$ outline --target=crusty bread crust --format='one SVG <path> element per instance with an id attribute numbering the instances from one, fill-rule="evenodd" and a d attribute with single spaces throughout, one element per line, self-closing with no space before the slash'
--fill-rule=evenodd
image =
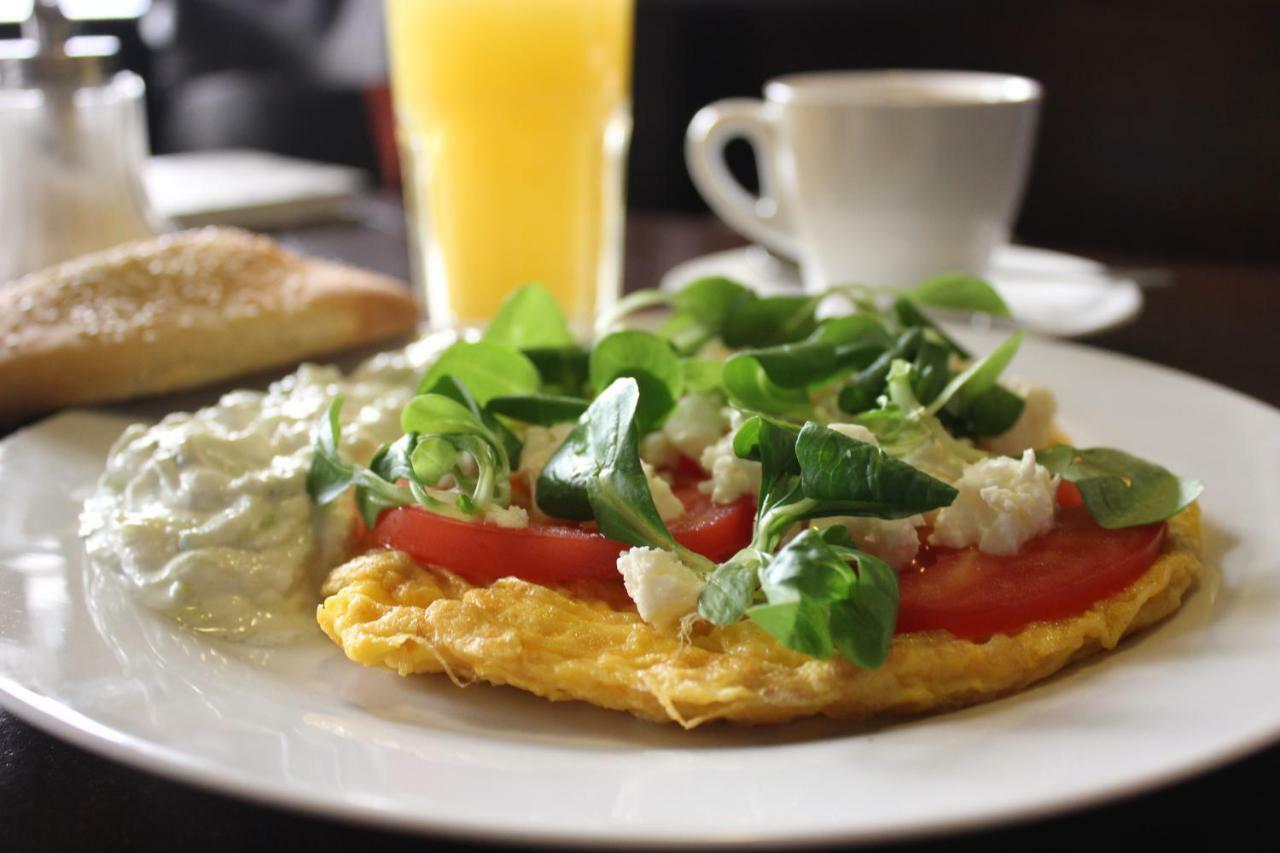
<path id="1" fill-rule="evenodd" d="M 443 570 L 421 567 L 397 551 L 371 551 L 333 570 L 324 586 L 326 598 L 316 613 L 320 626 L 353 661 L 409 674 L 445 672 L 458 683 L 480 680 L 515 686 L 552 700 L 582 700 L 658 722 L 675 722 L 689 729 L 713 719 L 763 725 L 815 714 L 848 719 L 887 714 L 912 714 L 979 703 L 1020 689 L 1061 669 L 1069 662 L 1113 647 L 1124 637 L 1174 613 L 1199 572 L 1199 509 L 1194 505 L 1171 520 L 1162 554 L 1132 585 L 1072 618 L 1032 623 L 1013 635 L 999 635 L 980 642 L 962 640 L 942 631 L 897 636 L 884 666 L 868 671 L 840 659 L 821 661 L 787 650 L 749 621 L 721 628 L 701 627 L 687 641 L 643 623 L 632 607 L 586 589 L 553 589 L 510 577 L 478 588 Z"/>
<path id="2" fill-rule="evenodd" d="M 409 333 L 417 326 L 417 309 L 406 287 L 397 281 L 337 263 L 301 257 L 285 250 L 272 240 L 233 229 L 205 228 L 123 245 L 32 274 L 0 289 L 0 419 L 11 419 L 70 405 L 108 402 L 190 388 Z"/>

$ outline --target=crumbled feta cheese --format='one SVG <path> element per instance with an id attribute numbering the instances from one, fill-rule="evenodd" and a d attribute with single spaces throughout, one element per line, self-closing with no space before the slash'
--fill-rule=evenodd
<path id="1" fill-rule="evenodd" d="M 516 474 L 527 481 L 531 495 L 535 493 L 537 478 L 551 457 L 572 431 L 575 425 L 571 423 L 560 423 L 548 428 L 535 425 L 528 426 L 523 436 L 523 445 Z"/>
<path id="2" fill-rule="evenodd" d="M 683 503 L 674 494 L 670 485 L 667 480 L 657 473 L 653 466 L 642 461 L 642 467 L 655 505 L 663 522 L 669 521 L 680 516 L 684 511 Z"/>
<path id="3" fill-rule="evenodd" d="M 875 446 L 879 447 L 878 439 L 869 429 L 862 425 L 850 423 L 830 423 L 827 427 L 849 438 Z"/>
<path id="4" fill-rule="evenodd" d="M 998 436 L 983 440 L 982 446 L 995 454 L 1016 455 L 1029 448 L 1035 449 L 1047 446 L 1051 443 L 1054 433 L 1054 418 L 1057 408 L 1056 398 L 1050 390 L 1042 386 L 1016 379 L 1011 379 L 1003 384 L 1023 398 L 1025 405 L 1018 419 L 1010 429 Z"/>
<path id="5" fill-rule="evenodd" d="M 1025 542 L 1048 531 L 1053 526 L 1058 479 L 1036 462 L 1033 451 L 1027 449 L 1019 460 L 1006 457 L 992 457 L 966 466 L 961 477 L 954 484 L 959 493 L 954 502 L 937 514 L 931 543 L 951 547 L 964 547 L 975 543 L 982 552 L 1000 555 L 1015 554 Z"/>
<path id="6" fill-rule="evenodd" d="M 811 524 L 818 529 L 836 524 L 845 526 L 860 549 L 883 560 L 895 569 L 903 568 L 913 560 L 919 550 L 919 537 L 916 528 L 924 524 L 923 516 L 916 515 L 908 518 L 891 520 L 865 517 L 834 517 L 815 520 Z"/>
<path id="7" fill-rule="evenodd" d="M 722 413 L 718 398 L 704 394 L 692 393 L 682 396 L 662 426 L 662 432 L 680 453 L 692 459 L 699 459 L 705 449 L 723 436 L 728 426 L 727 419 Z"/>
<path id="8" fill-rule="evenodd" d="M 711 495 L 713 502 L 720 504 L 731 503 L 747 493 L 758 495 L 761 484 L 761 466 L 759 462 L 741 459 L 736 456 L 733 449 L 733 431 L 706 448 L 700 458 L 700 466 L 711 474 L 712 478 L 699 484 L 699 490 Z"/>
<path id="9" fill-rule="evenodd" d="M 528 512 L 522 507 L 514 505 L 506 508 L 495 506 L 486 508 L 484 518 L 485 522 L 508 528 L 522 528 L 528 526 Z"/>
<path id="10" fill-rule="evenodd" d="M 639 454 L 642 460 L 656 467 L 672 469 L 679 463 L 680 451 L 663 431 L 659 430 L 645 435 L 641 440 L 639 448 Z"/>
<path id="11" fill-rule="evenodd" d="M 677 623 L 680 619 L 696 610 L 698 599 L 705 585 L 704 579 L 682 563 L 674 552 L 646 547 L 635 547 L 618 556 L 617 567 L 624 580 L 624 585 L 644 621 L 655 626 L 666 627 Z"/>

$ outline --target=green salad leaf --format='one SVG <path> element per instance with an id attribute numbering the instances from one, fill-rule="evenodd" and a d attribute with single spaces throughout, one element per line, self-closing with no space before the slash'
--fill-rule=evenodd
<path id="1" fill-rule="evenodd" d="M 674 310 L 672 315 L 658 331 L 671 342 L 677 351 L 683 355 L 695 353 L 706 343 L 721 336 L 730 315 L 740 306 L 757 298 L 754 293 L 742 285 L 722 277 L 708 277 L 694 281 L 671 296 L 670 304 Z"/>
<path id="2" fill-rule="evenodd" d="M 913 328 L 926 329 L 932 332 L 952 348 L 954 352 L 962 358 L 967 359 L 972 358 L 972 353 L 949 336 L 921 310 L 918 304 L 908 297 L 902 296 L 894 301 L 894 311 L 900 324 L 906 328 Z"/>
<path id="3" fill-rule="evenodd" d="M 723 387 L 723 362 L 712 359 L 692 358 L 686 358 L 681 363 L 683 378 L 686 391 L 707 394 L 721 391 Z"/>
<path id="4" fill-rule="evenodd" d="M 859 441 L 810 421 L 801 429 L 794 449 L 801 466 L 801 486 L 804 496 L 816 504 L 803 515 L 809 518 L 834 515 L 869 516 L 890 519 L 902 518 L 950 505 L 958 493 L 955 488 L 890 455 L 874 445 Z"/>
<path id="5" fill-rule="evenodd" d="M 709 561 L 677 544 L 660 519 L 638 454 L 639 432 L 637 428 L 641 391 L 633 377 L 621 377 L 613 381 L 588 407 L 567 439 L 546 464 L 536 483 L 537 505 L 550 516 L 578 520 L 595 519 L 602 534 L 634 546 L 656 547 L 675 551 L 686 565 L 709 571 Z"/>
<path id="6" fill-rule="evenodd" d="M 512 348 L 486 341 L 474 342 L 459 341 L 445 349 L 427 371 L 418 387 L 419 393 L 428 393 L 444 376 L 452 376 L 463 383 L 481 407 L 492 397 L 535 393 L 540 389 L 541 379 L 538 369 L 527 356 Z"/>
<path id="7" fill-rule="evenodd" d="M 740 551 L 729 560 L 720 564 L 708 575 L 705 587 L 698 600 L 698 612 L 701 617 L 716 625 L 727 625 L 738 621 L 751 604 L 759 585 L 759 572 L 773 558 L 769 552 L 753 548 L 747 548 Z"/>
<path id="8" fill-rule="evenodd" d="M 775 296 L 756 298 L 736 303 L 725 318 L 720 335 L 726 345 L 733 348 L 750 347 L 760 348 L 801 341 L 817 329 L 816 311 L 821 300 L 821 296 Z"/>
<path id="9" fill-rule="evenodd" d="M 500 345 L 519 350 L 535 348 L 555 348 L 572 346 L 575 342 L 559 304 L 543 284 L 529 283 L 520 287 L 507 296 L 486 328 L 482 338 L 484 342 Z"/>
<path id="10" fill-rule="evenodd" d="M 419 504 L 433 506 L 439 502 L 422 488 L 413 471 L 411 456 L 416 436 L 406 435 L 391 444 L 382 446 L 370 461 L 367 474 L 357 480 L 355 501 L 357 509 L 367 527 L 372 528 L 383 510 L 399 506 Z M 409 483 L 408 489 L 395 485 L 403 478 Z"/>
<path id="11" fill-rule="evenodd" d="M 741 359 L 752 359 L 757 362 L 769 380 L 779 386 L 787 388 L 804 388 L 825 380 L 838 370 L 837 351 L 835 346 L 821 341 L 805 341 L 765 348 L 742 350 L 730 358 L 729 362 Z"/>
<path id="12" fill-rule="evenodd" d="M 450 473 L 461 488 L 469 492 L 469 500 L 474 507 L 483 508 L 495 502 L 505 507 L 510 499 L 510 456 L 505 443 L 478 411 L 443 394 L 427 394 L 414 397 L 401 413 L 401 425 L 407 434 L 418 437 L 410 456 L 414 482 L 423 487 L 434 486 L 437 480 L 420 480 L 418 448 L 423 442 L 445 441 L 459 452 L 469 454 L 478 465 L 474 475 L 458 464 L 439 474 Z M 423 456 L 421 461 L 424 466 L 441 458 L 442 453 L 437 450 L 431 457 Z M 459 457 L 454 455 L 455 464 Z"/>
<path id="13" fill-rule="evenodd" d="M 407 433 L 456 434 L 488 435 L 488 429 L 482 422 L 477 412 L 458 400 L 440 393 L 416 395 L 401 412 L 401 428 Z"/>
<path id="14" fill-rule="evenodd" d="M 786 387 L 778 384 L 771 379 L 765 366 L 751 351 L 735 354 L 722 365 L 722 383 L 729 400 L 743 410 L 781 416 L 803 418 L 812 410 L 812 403 L 807 390 L 802 387 Z"/>
<path id="15" fill-rule="evenodd" d="M 324 505 L 337 499 L 348 487 L 356 487 L 355 504 L 367 526 L 372 527 L 383 509 L 413 504 L 450 517 L 471 518 L 491 506 L 510 505 L 510 456 L 502 439 L 483 418 L 466 388 L 449 375 L 436 384 L 458 396 L 435 393 L 415 396 L 401 413 L 401 425 L 406 433 L 392 443 L 381 446 L 366 467 L 343 460 L 340 451 L 342 397 L 337 397 L 316 429 L 312 461 L 307 478 L 307 490 L 315 504 Z M 458 491 L 438 488 L 447 476 Z"/>
<path id="16" fill-rule="evenodd" d="M 437 483 L 446 475 L 451 473 L 460 463 L 460 451 L 455 444 L 440 436 L 428 436 L 418 441 L 409 454 L 409 464 L 405 469 L 399 461 L 394 464 L 394 468 L 385 474 L 379 474 L 392 481 L 401 476 L 406 476 L 419 483 Z"/>
<path id="17" fill-rule="evenodd" d="M 974 362 L 948 382 L 946 386 L 927 407 L 930 414 L 935 414 L 944 407 L 950 406 L 957 411 L 963 411 L 973 400 L 996 386 L 999 377 L 1017 353 L 1025 334 L 1018 332 L 1009 337 L 983 358 Z"/>
<path id="18" fill-rule="evenodd" d="M 942 473 L 948 481 L 959 477 L 966 465 L 987 458 L 986 453 L 958 439 L 949 432 L 939 417 L 929 412 L 917 399 L 912 385 L 913 371 L 910 362 L 898 359 L 891 363 L 883 397 L 878 408 L 858 415 L 853 421 L 873 431 L 882 450 L 896 458 L 928 458 L 930 471 Z"/>
<path id="19" fill-rule="evenodd" d="M 837 402 L 842 411 L 856 414 L 874 408 L 880 396 L 884 391 L 891 365 L 896 360 L 909 360 L 914 358 L 924 339 L 924 331 L 918 328 L 910 328 L 905 331 L 869 365 L 860 371 L 840 390 Z"/>
<path id="20" fill-rule="evenodd" d="M 504 416 L 518 421 L 545 426 L 549 426 L 559 423 L 577 420 L 588 407 L 588 402 L 580 398 L 540 394 L 497 397 L 491 398 L 485 408 L 486 413 Z"/>
<path id="21" fill-rule="evenodd" d="M 853 547 L 844 528 L 831 527 L 829 536 L 810 527 L 789 543 L 759 572 L 761 589 L 767 602 L 747 609 L 745 615 L 790 649 L 821 659 L 829 658 L 836 649 L 846 658 L 868 669 L 880 666 L 886 658 L 896 622 L 899 593 L 896 573 L 883 561 Z"/>
<path id="22" fill-rule="evenodd" d="M 342 461 L 339 448 L 341 435 L 341 410 L 345 400 L 340 394 L 331 402 L 324 419 L 315 429 L 313 459 L 308 471 L 306 486 L 309 495 L 314 502 L 321 505 L 330 503 L 349 487 L 354 476 L 354 466 Z"/>
<path id="23" fill-rule="evenodd" d="M 997 291 L 986 281 L 974 276 L 962 274 L 947 274 L 928 279 L 907 292 L 907 296 L 917 304 L 936 308 L 986 314 L 1004 318 L 1012 316 L 1009 308 Z"/>
<path id="24" fill-rule="evenodd" d="M 522 350 L 523 354 L 533 363 L 541 379 L 543 391 L 553 394 L 578 397 L 590 397 L 590 392 L 588 388 L 589 358 L 588 350 L 577 345 L 567 345 L 559 347 L 535 347 Z"/>
<path id="25" fill-rule="evenodd" d="M 850 315 L 830 318 L 823 321 L 810 336 L 809 340 L 830 344 L 837 347 L 850 348 L 868 348 L 881 351 L 892 345 L 893 337 L 879 318 L 864 314 L 852 314 Z"/>
<path id="26" fill-rule="evenodd" d="M 863 665 L 879 665 L 896 619 L 897 577 L 880 560 L 858 552 L 837 534 L 806 531 L 774 557 L 773 552 L 798 522 L 819 517 L 857 515 L 891 519 L 905 517 L 951 504 L 957 490 L 867 444 L 810 421 L 801 427 L 757 415 L 743 423 L 733 438 L 736 455 L 761 462 L 761 486 L 752 544 L 713 571 L 699 601 L 699 614 L 715 624 L 731 624 L 745 613 L 786 646 L 810 655 L 829 656 L 833 648 Z M 790 555 L 780 566 L 774 564 L 785 553 Z M 848 564 L 861 566 L 856 574 Z M 762 595 L 765 603 L 752 605 Z"/>
<path id="27" fill-rule="evenodd" d="M 917 398 L 924 404 L 929 404 L 943 392 L 951 376 L 950 363 L 952 349 L 945 343 L 926 331 L 915 354 L 912 366 L 912 386 Z"/>
<path id="28" fill-rule="evenodd" d="M 944 412 L 939 414 L 950 431 L 956 436 L 976 438 L 1001 435 L 1013 427 L 1025 409 L 1025 401 L 1015 393 L 1002 385 L 997 384 L 971 398 L 962 411 L 954 415 Z"/>
<path id="29" fill-rule="evenodd" d="M 1064 444 L 1037 451 L 1037 461 L 1052 473 L 1076 484 L 1088 509 L 1100 526 L 1112 529 L 1143 525 L 1165 520 L 1186 508 L 1201 494 L 1203 487 L 1199 481 L 1180 477 L 1160 466 L 1119 450 L 1108 448 L 1078 449 Z"/>
<path id="30" fill-rule="evenodd" d="M 684 376 L 680 360 L 669 342 L 658 335 L 636 330 L 625 330 L 610 334 L 597 343 L 590 355 L 589 375 L 592 386 L 598 394 L 620 377 L 630 377 L 635 379 L 640 391 L 640 401 L 637 416 L 641 432 L 648 432 L 660 425 L 673 408 L 683 390 Z"/>
<path id="31" fill-rule="evenodd" d="M 706 277 L 692 282 L 673 294 L 671 302 L 677 313 L 687 315 L 708 333 L 709 337 L 719 336 L 726 325 L 730 316 L 743 304 L 757 298 L 755 293 L 743 285 L 723 277 Z"/>
<path id="32" fill-rule="evenodd" d="M 352 485 L 357 486 L 364 499 L 358 497 L 357 504 L 367 524 L 371 525 L 382 508 L 414 504 L 415 498 L 411 491 L 381 477 L 373 469 L 345 462 L 341 457 L 340 448 L 342 395 L 334 399 L 325 415 L 317 425 L 314 438 L 314 451 L 306 482 L 307 491 L 313 502 L 322 506 L 333 502 Z M 388 448 L 383 447 L 375 458 L 375 464 L 387 455 Z"/>
<path id="33" fill-rule="evenodd" d="M 450 374 L 441 377 L 426 393 L 437 394 L 450 398 L 468 409 L 500 440 L 508 458 L 514 460 L 519 458 L 522 448 L 521 440 L 503 423 L 491 413 L 481 407 L 464 384 L 454 375 Z"/>

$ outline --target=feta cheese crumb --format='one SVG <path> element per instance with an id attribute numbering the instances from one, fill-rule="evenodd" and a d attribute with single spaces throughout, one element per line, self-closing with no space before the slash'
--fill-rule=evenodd
<path id="1" fill-rule="evenodd" d="M 642 461 L 642 468 L 655 504 L 661 518 L 664 522 L 669 521 L 680 516 L 684 511 L 683 503 L 674 494 L 670 485 L 667 480 L 657 473 L 653 466 Z"/>
<path id="2" fill-rule="evenodd" d="M 571 423 L 560 423 L 548 428 L 530 424 L 523 436 L 523 445 L 516 474 L 526 480 L 529 486 L 530 494 L 535 494 L 537 478 L 551 457 L 572 431 L 575 425 Z"/>
<path id="3" fill-rule="evenodd" d="M 485 522 L 508 528 L 522 528 L 528 526 L 528 513 L 524 508 L 516 505 L 505 508 L 494 506 L 486 508 L 484 518 Z"/>
<path id="4" fill-rule="evenodd" d="M 663 425 L 661 432 L 681 454 L 695 460 L 700 458 L 705 449 L 723 436 L 728 426 L 728 420 L 722 413 L 719 401 L 714 397 L 706 394 L 690 393 L 681 397 Z"/>
<path id="5" fill-rule="evenodd" d="M 639 614 L 645 622 L 658 627 L 669 627 L 696 610 L 698 599 L 705 585 L 702 576 L 685 566 L 674 552 L 646 547 L 634 547 L 618 556 L 617 567 L 623 578 L 626 591 L 636 605 Z"/>
<path id="6" fill-rule="evenodd" d="M 663 431 L 659 430 L 646 435 L 640 440 L 639 453 L 642 460 L 656 467 L 672 469 L 679 463 L 680 451 Z"/>
<path id="7" fill-rule="evenodd" d="M 1053 526 L 1058 478 L 1036 462 L 1034 452 L 1028 448 L 1019 460 L 1006 457 L 992 457 L 966 466 L 961 477 L 954 484 L 959 493 L 954 502 L 938 513 L 930 543 L 957 548 L 975 544 L 982 552 L 1000 555 L 1014 555 L 1025 542 L 1048 531 Z"/>
<path id="8" fill-rule="evenodd" d="M 896 570 L 909 565 L 918 552 L 920 541 L 916 528 L 924 524 L 923 516 L 916 515 L 908 518 L 891 520 L 865 517 L 831 517 L 813 521 L 812 526 L 819 529 L 837 524 L 844 525 L 860 549 L 883 560 Z"/>
<path id="9" fill-rule="evenodd" d="M 1035 449 L 1048 446 L 1053 439 L 1054 429 L 1054 419 L 1057 409 L 1056 398 L 1050 390 L 1042 386 L 1017 379 L 1011 379 L 1003 384 L 1023 398 L 1024 407 L 1018 419 L 1010 429 L 1000 435 L 983 440 L 982 446 L 995 454 L 1016 455 L 1029 448 Z"/>
<path id="10" fill-rule="evenodd" d="M 703 451 L 699 460 L 702 468 L 711 473 L 711 478 L 699 484 L 699 489 L 704 493 L 710 494 L 714 503 L 721 504 L 731 503 L 746 494 L 758 495 L 761 487 L 761 466 L 759 462 L 737 458 L 733 448 L 733 436 L 737 429 L 735 424 L 733 430 Z"/>

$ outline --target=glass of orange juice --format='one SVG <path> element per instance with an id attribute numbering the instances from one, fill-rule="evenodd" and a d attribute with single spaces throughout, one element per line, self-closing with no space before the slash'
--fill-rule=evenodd
<path id="1" fill-rule="evenodd" d="M 481 322 L 491 316 L 508 292 L 531 280 L 547 286 L 576 325 L 587 326 L 595 311 L 614 301 L 620 288 L 625 157 L 631 130 L 630 81 L 633 0 L 387 0 L 392 86 L 404 170 L 413 270 L 433 325 Z"/>

